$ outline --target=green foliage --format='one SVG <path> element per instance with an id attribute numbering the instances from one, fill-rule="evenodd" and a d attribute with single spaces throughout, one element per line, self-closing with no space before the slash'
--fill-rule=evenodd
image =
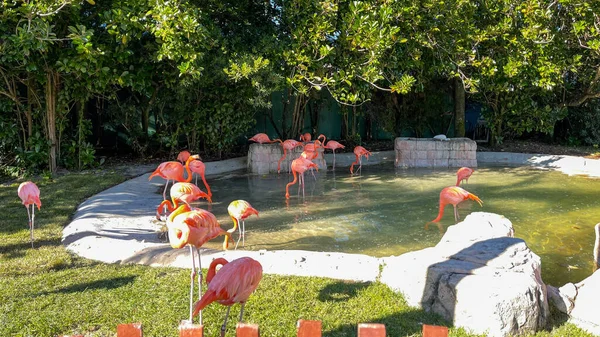
<path id="1" fill-rule="evenodd" d="M 580 142 L 584 144 L 598 146 L 600 143 L 600 106 L 597 104 L 585 104 L 579 107 L 570 109 L 570 113 L 569 120 L 572 125 L 572 133 L 569 138 L 570 145 L 576 145 Z"/>

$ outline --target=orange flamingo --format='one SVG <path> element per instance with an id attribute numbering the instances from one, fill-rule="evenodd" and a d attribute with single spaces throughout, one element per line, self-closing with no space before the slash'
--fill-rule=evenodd
<path id="1" fill-rule="evenodd" d="M 189 245 L 192 264 L 190 291 L 190 302 L 189 321 L 192 322 L 193 314 L 193 303 L 194 281 L 196 274 L 196 265 L 194 255 L 194 248 L 196 249 L 198 260 L 198 270 L 200 271 L 198 276 L 199 300 L 202 300 L 202 285 L 201 258 L 200 247 L 208 241 L 218 236 L 223 235 L 231 239 L 231 234 L 221 228 L 216 218 L 211 212 L 197 208 L 191 208 L 189 205 L 185 204 L 180 206 L 170 214 L 167 220 L 168 235 L 170 244 L 172 248 L 179 249 Z M 223 249 L 227 249 L 229 241 L 227 238 L 223 244 Z M 200 315 L 199 320 L 202 325 L 202 316 Z"/>
<path id="2" fill-rule="evenodd" d="M 34 206 L 35 204 L 40 211 L 41 204 L 40 195 L 40 191 L 36 184 L 30 181 L 27 181 L 20 184 L 17 192 L 19 197 L 22 201 L 22 203 L 26 208 L 28 213 L 28 217 L 30 230 L 30 240 L 33 249 L 33 244 L 34 238 L 33 234 L 34 226 L 35 210 Z M 29 211 L 29 207 L 31 204 L 31 214 Z"/>
<path id="3" fill-rule="evenodd" d="M 210 196 L 204 192 L 199 189 L 195 184 L 183 182 L 179 182 L 172 185 L 170 191 L 171 201 L 167 200 L 163 200 L 157 208 L 156 213 L 157 219 L 160 220 L 160 215 L 161 209 L 166 208 L 170 212 L 171 212 L 180 206 L 180 203 L 184 203 L 189 205 L 192 202 L 200 198 L 204 198 L 211 202 Z"/>
<path id="4" fill-rule="evenodd" d="M 205 178 L 205 164 L 201 161 L 197 159 L 190 162 L 189 166 L 191 171 L 196 174 L 200 176 L 202 181 L 203 181 L 205 188 L 206 186 L 208 196 L 209 196 L 208 200 L 211 204 L 212 202 L 212 193 L 210 187 L 207 182 Z M 195 182 L 197 186 L 197 175 Z"/>
<path id="5" fill-rule="evenodd" d="M 458 186 L 451 186 L 445 188 L 440 192 L 439 207 L 439 212 L 437 218 L 431 221 L 426 224 L 426 230 L 430 223 L 436 223 L 440 221 L 444 213 L 444 209 L 446 205 L 451 204 L 453 205 L 454 209 L 455 222 L 458 222 L 459 218 L 458 210 L 457 209 L 457 205 L 462 202 L 469 199 L 473 200 L 477 202 L 482 206 L 482 200 L 480 198 Z"/>
<path id="6" fill-rule="evenodd" d="M 356 160 L 351 164 L 350 171 L 352 175 L 353 173 L 353 166 L 358 163 L 359 167 L 357 171 L 361 171 L 362 164 L 361 157 L 364 156 L 368 159 L 371 154 L 371 152 L 367 151 L 364 147 L 360 146 L 356 146 L 353 151 L 356 157 Z"/>
<path id="7" fill-rule="evenodd" d="M 300 142 L 296 141 L 292 139 L 287 139 L 289 140 L 286 140 L 281 143 L 283 148 L 283 156 L 279 159 L 278 164 L 278 173 L 280 173 L 280 165 L 282 161 L 286 158 L 287 152 L 288 151 L 292 151 L 294 148 L 299 147 L 304 145 Z M 289 174 L 289 169 L 288 172 Z"/>
<path id="8" fill-rule="evenodd" d="M 278 140 L 270 140 L 270 138 L 264 133 L 257 133 L 257 134 L 249 139 L 249 141 L 253 141 L 261 144 L 268 143 L 272 143 Z"/>
<path id="9" fill-rule="evenodd" d="M 459 186 L 462 181 L 465 180 L 467 183 L 470 176 L 471 176 L 474 171 L 474 170 L 468 167 L 462 167 L 458 169 L 457 174 L 457 179 L 456 186 Z"/>
<path id="10" fill-rule="evenodd" d="M 166 191 L 168 184 L 170 180 L 181 182 L 190 182 L 192 177 L 189 167 L 189 163 L 193 160 L 199 160 L 199 155 L 193 155 L 189 156 L 185 163 L 185 166 L 180 163 L 176 161 L 172 161 L 166 162 L 161 163 L 154 172 L 150 175 L 148 180 L 151 180 L 154 176 L 158 176 L 162 178 L 167 180 L 163 193 L 163 200 L 167 200 L 166 195 Z M 187 178 L 184 178 L 184 168 L 187 174 Z"/>
<path id="11" fill-rule="evenodd" d="M 346 147 L 345 146 L 334 140 L 329 140 L 325 145 L 326 138 L 325 136 L 321 134 L 318 138 L 318 139 L 323 138 L 324 149 L 329 149 L 333 151 L 333 158 L 334 156 L 333 163 L 333 169 L 335 169 L 335 150 L 338 149 L 343 149 Z"/>
<path id="12" fill-rule="evenodd" d="M 298 178 L 297 174 L 300 175 L 300 180 L 301 180 L 299 184 L 303 186 L 303 196 L 304 194 L 304 177 L 303 175 L 305 171 L 312 167 L 314 167 L 318 172 L 318 166 L 311 161 L 303 157 L 300 157 L 292 161 L 291 167 L 293 175 L 293 181 L 286 185 L 286 194 L 285 196 L 287 200 L 290 197 L 289 192 L 289 187 L 297 182 Z"/>
<path id="13" fill-rule="evenodd" d="M 258 216 L 259 212 L 250 205 L 251 204 L 244 200 L 235 200 L 230 203 L 228 207 L 228 212 L 233 221 L 234 227 L 227 232 L 232 233 L 239 227 L 239 235 L 235 247 L 236 250 L 241 237 L 243 240 L 243 248 L 245 245 L 245 219 L 254 214 Z M 243 225 L 239 226 L 240 219 Z"/>
<path id="14" fill-rule="evenodd" d="M 250 295 L 256 290 L 262 277 L 262 265 L 257 261 L 249 257 L 242 257 L 230 262 L 223 258 L 217 258 L 211 262 L 207 275 L 206 280 L 208 288 L 202 299 L 195 303 L 193 315 L 195 315 L 211 303 L 217 302 L 228 307 L 224 322 L 221 328 L 221 337 L 225 337 L 226 326 L 231 307 L 234 303 L 241 303 L 241 308 L 239 322 L 243 319 L 244 306 Z M 217 273 L 216 270 L 218 264 L 222 266 Z"/>
<path id="15" fill-rule="evenodd" d="M 177 160 L 182 163 L 185 163 L 189 157 L 191 155 L 189 151 L 185 150 L 184 150 L 180 152 L 177 157 Z"/>

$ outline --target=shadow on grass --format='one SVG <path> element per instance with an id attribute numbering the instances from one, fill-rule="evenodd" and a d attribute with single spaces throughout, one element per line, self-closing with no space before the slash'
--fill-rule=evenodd
<path id="1" fill-rule="evenodd" d="M 327 301 L 338 302 L 347 301 L 357 295 L 359 291 L 368 287 L 370 283 L 366 282 L 362 283 L 344 282 L 336 282 L 336 283 L 328 285 L 321 290 L 318 297 L 319 300 L 324 302 Z"/>
<path id="2" fill-rule="evenodd" d="M 421 334 L 423 324 L 447 326 L 450 327 L 450 324 L 437 315 L 432 313 L 428 313 L 423 310 L 414 309 L 412 310 L 394 314 L 383 317 L 367 322 L 356 322 L 359 323 L 380 323 L 386 325 L 386 336 L 413 336 Z M 357 336 L 358 324 L 346 324 L 334 330 L 323 329 L 323 337 L 336 337 Z"/>
<path id="3" fill-rule="evenodd" d="M 65 294 L 76 293 L 93 290 L 100 289 L 106 290 L 119 288 L 133 282 L 136 277 L 134 276 L 125 276 L 123 277 L 118 277 L 76 284 L 72 285 L 62 288 L 51 291 L 43 292 L 36 294 L 34 297 L 52 294 Z"/>
<path id="4" fill-rule="evenodd" d="M 27 250 L 40 248 L 53 247 L 59 246 L 61 244 L 60 239 L 53 239 L 49 240 L 34 240 L 33 245 L 33 249 L 30 241 L 12 244 L 4 245 L 0 245 L 0 252 L 6 259 L 10 259 L 21 258 L 25 256 Z"/>

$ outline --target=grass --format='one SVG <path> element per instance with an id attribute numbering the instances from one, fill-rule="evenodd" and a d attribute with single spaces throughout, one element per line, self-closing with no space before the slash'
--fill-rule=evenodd
<path id="1" fill-rule="evenodd" d="M 178 336 L 177 324 L 187 316 L 189 270 L 128 265 L 102 264 L 69 254 L 61 244 L 62 229 L 68 223 L 78 204 L 88 197 L 124 180 L 122 175 L 114 173 L 101 174 L 70 174 L 51 180 L 36 181 L 41 190 L 42 208 L 36 215 L 35 249 L 30 246 L 26 211 L 16 193 L 19 182 L 0 185 L 0 202 L 4 206 L 0 226 L 0 336 L 55 336 L 65 334 L 83 334 L 87 336 L 114 336 L 118 323 L 142 322 L 145 336 Z M 363 322 L 377 322 L 385 324 L 389 336 L 420 336 L 421 324 L 449 325 L 436 315 L 408 307 L 403 298 L 380 283 L 357 283 L 321 278 L 291 277 L 264 275 L 261 283 L 246 305 L 244 321 L 259 324 L 262 336 L 295 336 L 297 319 L 311 319 L 323 321 L 323 336 L 356 336 L 356 324 Z M 226 309 L 218 304 L 211 304 L 204 311 L 205 335 L 210 336 L 217 335 Z M 554 329 L 531 336 L 589 336 L 574 326 L 555 318 Z M 233 306 L 228 331 L 231 336 L 239 313 L 239 306 Z M 451 336 L 474 336 L 461 329 L 451 329 Z"/>

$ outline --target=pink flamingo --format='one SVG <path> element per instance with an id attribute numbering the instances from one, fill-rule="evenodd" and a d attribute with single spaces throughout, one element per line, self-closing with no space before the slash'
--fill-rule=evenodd
<path id="1" fill-rule="evenodd" d="M 232 233 L 239 227 L 239 235 L 235 247 L 236 250 L 241 237 L 243 240 L 243 248 L 245 245 L 245 219 L 254 214 L 258 216 L 259 212 L 250 205 L 251 204 L 244 200 L 235 200 L 230 203 L 228 207 L 228 212 L 233 221 L 234 227 L 227 232 Z M 243 226 L 239 226 L 240 219 Z"/>
<path id="2" fill-rule="evenodd" d="M 325 135 L 321 134 L 318 138 L 318 139 L 323 138 L 324 149 L 329 149 L 333 151 L 333 158 L 334 156 L 333 163 L 333 168 L 335 171 L 335 150 L 338 149 L 343 149 L 346 147 L 345 146 L 334 140 L 329 141 L 325 144 L 326 139 Z"/>
<path id="3" fill-rule="evenodd" d="M 304 145 L 300 142 L 296 141 L 292 139 L 287 139 L 289 140 L 286 140 L 281 143 L 283 148 L 283 156 L 279 159 L 278 164 L 278 173 L 280 173 L 280 165 L 282 161 L 286 158 L 287 152 L 288 151 L 292 151 L 294 148 L 299 147 Z M 288 168 L 288 172 L 289 174 L 289 170 Z"/>
<path id="4" fill-rule="evenodd" d="M 241 308 L 239 322 L 243 319 L 244 306 L 250 295 L 256 290 L 262 277 L 262 265 L 257 261 L 249 257 L 242 257 L 229 262 L 223 258 L 217 258 L 211 262 L 207 275 L 206 280 L 208 288 L 202 299 L 195 303 L 193 315 L 195 315 L 212 302 L 217 302 L 228 307 L 224 322 L 221 328 L 221 337 L 225 337 L 226 326 L 231 307 L 234 303 L 241 303 Z M 218 264 L 222 266 L 217 273 L 216 270 Z"/>
<path id="5" fill-rule="evenodd" d="M 151 180 L 154 176 L 158 176 L 162 178 L 167 180 L 163 193 L 163 200 L 167 200 L 166 195 L 166 191 L 168 184 L 170 180 L 181 182 L 190 182 L 192 177 L 189 167 L 189 163 L 193 160 L 199 159 L 199 155 L 193 155 L 189 156 L 185 163 L 185 167 L 180 163 L 176 161 L 172 161 L 166 162 L 161 163 L 154 172 L 150 175 L 148 180 Z M 184 167 L 187 174 L 187 178 L 184 178 Z"/>
<path id="6" fill-rule="evenodd" d="M 439 206 L 439 211 L 438 215 L 435 219 L 431 221 L 426 224 L 426 230 L 430 223 L 438 223 L 441 219 L 444 213 L 444 209 L 446 205 L 451 204 L 453 205 L 454 209 L 455 222 L 458 222 L 459 218 L 458 210 L 457 209 L 457 205 L 462 202 L 469 199 L 473 200 L 477 202 L 482 206 L 482 202 L 479 197 L 467 191 L 460 187 L 456 186 L 445 187 L 440 193 Z"/>
<path id="7" fill-rule="evenodd" d="M 221 228 L 215 216 L 211 213 L 205 210 L 196 208 L 191 208 L 189 205 L 185 204 L 180 206 L 170 214 L 167 220 L 168 235 L 170 244 L 172 248 L 179 249 L 189 245 L 192 264 L 190 291 L 190 303 L 189 320 L 191 324 L 193 316 L 193 303 L 194 281 L 196 274 L 196 265 L 194 257 L 194 248 L 196 249 L 198 260 L 198 270 L 200 271 L 198 276 L 199 300 L 202 300 L 202 286 L 201 257 L 200 248 L 204 243 L 221 235 L 231 238 L 231 234 Z M 223 249 L 227 249 L 229 241 L 227 238 L 223 244 Z M 202 325 L 202 316 L 200 315 L 199 320 Z"/>
<path id="8" fill-rule="evenodd" d="M 189 151 L 185 150 L 184 150 L 180 152 L 177 157 L 177 161 L 181 162 L 182 164 L 186 162 L 190 155 L 191 155 Z"/>
<path id="9" fill-rule="evenodd" d="M 180 203 L 184 203 L 188 205 L 192 202 L 200 198 L 204 198 L 211 202 L 210 196 L 204 192 L 199 189 L 195 184 L 184 182 L 177 182 L 171 187 L 170 191 L 171 201 L 167 200 L 163 200 L 157 208 L 156 213 L 158 219 L 160 220 L 160 215 L 161 209 L 166 208 L 171 212 L 180 206 Z"/>
<path id="10" fill-rule="evenodd" d="M 261 144 L 268 143 L 272 143 L 278 140 L 270 140 L 268 136 L 264 133 L 257 133 L 257 134 L 249 139 L 249 141 L 253 141 Z"/>
<path id="11" fill-rule="evenodd" d="M 356 160 L 351 164 L 350 171 L 352 175 L 353 173 L 353 166 L 358 163 L 359 165 L 357 172 L 361 170 L 362 164 L 361 157 L 364 156 L 368 159 L 371 154 L 371 152 L 367 151 L 364 147 L 360 146 L 356 146 L 353 151 L 356 157 Z"/>
<path id="12" fill-rule="evenodd" d="M 300 157 L 292 161 L 291 167 L 293 175 L 293 181 L 286 185 L 286 194 L 285 196 L 287 200 L 290 197 L 289 192 L 289 186 L 295 184 L 298 180 L 297 174 L 300 175 L 300 184 L 303 188 L 303 196 L 304 194 L 304 177 L 303 175 L 305 171 L 312 167 L 314 167 L 318 172 L 318 166 L 311 161 L 303 157 Z"/>
<path id="13" fill-rule="evenodd" d="M 304 143 L 310 142 L 312 137 L 310 133 L 305 133 L 300 135 L 300 141 L 302 142 L 306 142 Z"/>
<path id="14" fill-rule="evenodd" d="M 211 204 L 212 202 L 212 193 L 210 187 L 207 182 L 205 178 L 205 164 L 201 161 L 197 159 L 190 162 L 189 166 L 191 171 L 196 174 L 200 175 L 201 178 L 207 190 L 207 193 L 209 197 L 208 199 Z M 197 186 L 197 175 L 195 182 Z"/>
<path id="15" fill-rule="evenodd" d="M 36 184 L 30 181 L 27 181 L 20 184 L 18 188 L 18 197 L 22 200 L 22 204 L 26 207 L 28 213 L 28 217 L 30 230 L 30 239 L 32 247 L 33 248 L 34 235 L 33 234 L 34 226 L 35 210 L 34 206 L 35 204 L 40 211 L 41 204 L 40 195 L 40 191 Z M 31 214 L 29 211 L 29 205 L 31 205 Z"/>
<path id="16" fill-rule="evenodd" d="M 468 167 L 462 167 L 458 169 L 457 174 L 457 179 L 456 186 L 459 186 L 462 181 L 465 180 L 467 183 L 470 176 L 471 176 L 474 171 L 474 170 Z"/>

